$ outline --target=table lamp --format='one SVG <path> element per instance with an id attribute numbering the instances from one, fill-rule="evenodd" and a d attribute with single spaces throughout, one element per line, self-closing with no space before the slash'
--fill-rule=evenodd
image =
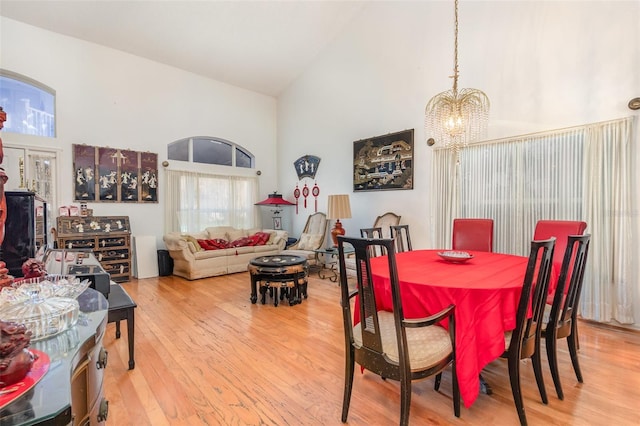
<path id="1" fill-rule="evenodd" d="M 280 214 L 282 210 L 281 207 L 282 206 L 296 205 L 284 199 L 283 199 L 281 194 L 275 192 L 270 194 L 266 199 L 255 204 L 259 206 L 266 206 L 273 207 L 272 213 L 273 215 L 273 221 L 274 229 L 278 230 L 282 229 L 282 224 Z"/>
<path id="2" fill-rule="evenodd" d="M 331 235 L 334 247 L 338 247 L 338 241 L 337 239 L 338 235 L 344 235 L 345 231 L 339 218 L 345 219 L 352 218 L 351 213 L 349 197 L 347 194 L 341 194 L 337 195 L 329 195 L 328 200 L 328 206 L 327 219 L 336 219 L 335 224 L 331 231 Z"/>

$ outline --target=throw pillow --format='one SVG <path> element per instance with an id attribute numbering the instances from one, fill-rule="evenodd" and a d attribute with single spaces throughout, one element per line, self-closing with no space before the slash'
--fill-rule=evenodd
<path id="1" fill-rule="evenodd" d="M 302 234 L 296 247 L 301 250 L 313 250 L 318 249 L 321 242 L 322 235 L 318 234 L 312 234 L 302 233 Z"/>
<path id="2" fill-rule="evenodd" d="M 195 253 L 195 252 L 202 251 L 203 249 L 198 242 L 198 240 L 194 237 L 190 235 L 181 235 L 181 238 L 188 243 L 189 249 L 190 247 L 191 251 Z"/>
<path id="3" fill-rule="evenodd" d="M 208 240 L 200 239 L 197 240 L 197 241 L 201 248 L 205 250 L 211 250 Z"/>
<path id="4" fill-rule="evenodd" d="M 208 244 L 215 250 L 216 249 L 224 249 L 228 247 L 229 246 L 229 242 L 227 240 L 218 238 L 219 239 L 214 239 L 208 240 Z"/>
<path id="5" fill-rule="evenodd" d="M 269 240 L 271 236 L 271 234 L 266 232 L 257 232 L 252 236 L 252 240 L 255 236 L 256 245 L 266 245 Z"/>
<path id="6" fill-rule="evenodd" d="M 238 247 L 249 246 L 253 245 L 253 244 L 252 240 L 248 237 L 242 237 L 232 241 L 229 245 L 229 247 Z"/>

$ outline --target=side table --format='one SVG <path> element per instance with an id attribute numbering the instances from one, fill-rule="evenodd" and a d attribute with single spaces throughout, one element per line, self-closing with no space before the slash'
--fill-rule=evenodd
<path id="1" fill-rule="evenodd" d="M 338 248 L 322 248 L 314 250 L 315 254 L 316 265 L 319 265 L 318 276 L 322 279 L 328 279 L 333 282 L 337 282 L 339 277 L 338 257 L 339 253 Z M 352 253 L 354 252 L 353 248 L 349 247 L 350 248 L 345 247 L 345 253 Z M 321 254 L 323 257 L 322 261 L 320 258 Z"/>
<path id="2" fill-rule="evenodd" d="M 278 306 L 278 288 L 282 289 L 279 297 L 284 298 L 285 293 L 288 296 L 289 304 L 294 305 L 302 302 L 302 297 L 307 298 L 307 287 L 308 265 L 307 260 L 303 257 L 291 255 L 272 255 L 268 256 L 262 256 L 252 259 L 247 267 L 251 277 L 251 304 L 257 303 L 257 283 L 260 282 L 261 303 L 265 304 L 267 290 L 273 297 L 275 306 Z M 277 283 L 276 287 L 271 284 Z"/>

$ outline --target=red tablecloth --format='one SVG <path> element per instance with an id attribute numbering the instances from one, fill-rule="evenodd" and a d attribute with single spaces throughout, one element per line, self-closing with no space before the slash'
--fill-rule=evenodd
<path id="1" fill-rule="evenodd" d="M 482 252 L 469 252 L 475 257 L 464 263 L 457 264 L 446 262 L 437 255 L 440 250 L 418 250 L 397 254 L 397 264 L 405 317 L 416 318 L 427 316 L 438 312 L 451 304 L 455 304 L 457 365 L 457 372 L 462 399 L 466 407 L 471 406 L 479 394 L 479 373 L 488 363 L 498 358 L 504 351 L 504 332 L 515 328 L 516 313 L 528 257 Z M 392 305 L 386 257 L 378 257 L 371 261 L 373 278 L 379 309 L 392 310 Z"/>

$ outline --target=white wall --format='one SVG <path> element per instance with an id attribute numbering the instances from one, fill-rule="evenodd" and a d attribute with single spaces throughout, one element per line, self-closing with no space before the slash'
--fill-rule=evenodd
<path id="1" fill-rule="evenodd" d="M 256 158 L 256 169 L 263 171 L 260 177 L 261 193 L 265 196 L 276 187 L 276 102 L 273 98 L 221 83 L 125 53 L 47 31 L 0 16 L 0 68 L 25 75 L 55 89 L 57 93 L 57 136 L 55 140 L 22 136 L 3 132 L 3 140 L 7 143 L 26 143 L 33 145 L 61 147 L 62 173 L 59 204 L 64 205 L 73 203 L 73 189 L 72 144 L 84 144 L 158 153 L 160 186 L 159 204 L 88 203 L 96 215 L 129 215 L 133 233 L 139 235 L 155 235 L 160 248 L 164 221 L 163 202 L 164 171 L 160 165 L 167 157 L 167 143 L 190 136 L 216 136 L 235 142 L 252 152 Z"/>
<path id="2" fill-rule="evenodd" d="M 453 2 L 370 2 L 348 28 L 278 100 L 278 127 L 279 187 L 285 198 L 293 200 L 293 190 L 298 180 L 292 163 L 302 155 L 311 154 L 322 158 L 316 178 L 321 188 L 320 210 L 326 211 L 327 194 L 350 193 L 353 218 L 342 221 L 348 234 L 357 236 L 359 228 L 371 226 L 376 216 L 390 210 L 402 215 L 402 223 L 410 224 L 414 248 L 430 247 L 430 174 L 432 151 L 424 141 L 424 107 L 431 97 L 452 87 L 453 61 Z M 640 95 L 640 2 L 473 1 L 462 1 L 459 8 L 459 88 L 469 87 L 484 90 L 491 100 L 489 139 L 619 118 L 637 114 L 627 108 L 628 100 Z M 414 190 L 352 193 L 353 141 L 411 128 L 415 129 Z M 311 209 L 303 210 L 294 219 L 294 234 L 300 232 Z"/>

